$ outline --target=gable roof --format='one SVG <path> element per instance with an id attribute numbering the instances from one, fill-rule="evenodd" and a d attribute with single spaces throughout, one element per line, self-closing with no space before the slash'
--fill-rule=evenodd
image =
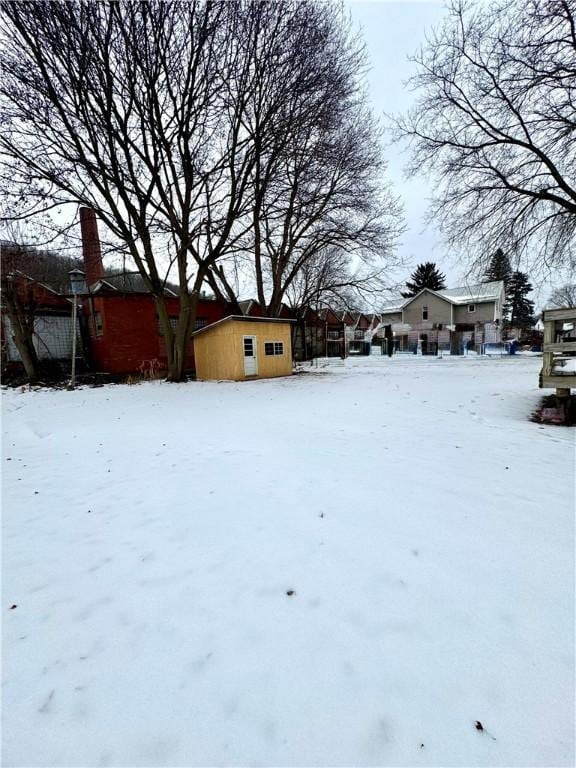
<path id="1" fill-rule="evenodd" d="M 249 315 L 251 309 L 253 305 L 258 303 L 253 299 L 249 299 L 247 300 L 242 300 L 238 302 L 239 307 L 243 315 Z"/>
<path id="2" fill-rule="evenodd" d="M 355 322 L 355 328 L 363 328 L 367 329 L 371 327 L 372 321 L 370 318 L 370 316 L 363 313 L 353 313 L 352 316 Z"/>
<path id="3" fill-rule="evenodd" d="M 5 277 L 12 278 L 14 290 L 18 293 L 24 306 L 28 308 L 30 300 L 39 309 L 54 309 L 63 308 L 68 309 L 73 300 L 67 295 L 58 291 L 54 288 L 46 283 L 39 280 L 19 269 L 12 269 L 5 273 Z M 1 310 L 5 310 L 4 303 Z"/>
<path id="4" fill-rule="evenodd" d="M 504 289 L 504 285 L 503 281 L 492 281 L 492 282 L 473 284 L 456 288 L 435 290 L 424 288 L 415 295 L 406 299 L 399 297 L 395 300 L 390 300 L 390 302 L 381 309 L 381 314 L 387 314 L 396 312 L 400 312 L 413 301 L 424 293 L 428 293 L 436 296 L 444 300 L 453 305 L 465 305 L 469 303 L 480 303 L 492 301 L 497 301 L 501 296 Z"/>
<path id="5" fill-rule="evenodd" d="M 342 322 L 346 325 L 350 326 L 354 325 L 354 318 L 353 318 L 351 313 L 347 310 L 342 313 L 341 318 Z"/>
<path id="6" fill-rule="evenodd" d="M 397 300 L 392 300 L 382 307 L 381 308 L 381 315 L 401 312 L 407 300 L 400 296 Z"/>
<path id="7" fill-rule="evenodd" d="M 324 307 L 318 311 L 318 315 L 324 322 L 334 324 L 341 324 L 342 322 L 336 313 L 329 307 Z"/>
<path id="8" fill-rule="evenodd" d="M 150 292 L 142 276 L 137 272 L 120 272 L 122 273 L 107 274 L 95 283 L 89 286 L 90 292 L 92 294 L 111 291 L 121 293 L 141 293 L 150 295 Z M 174 297 L 178 294 L 166 284 L 164 288 L 164 295 Z"/>
<path id="9" fill-rule="evenodd" d="M 500 298 L 504 285 L 503 281 L 493 281 L 489 282 L 469 285 L 451 289 L 442 289 L 435 292 L 455 304 L 465 304 L 473 302 L 497 301 Z"/>

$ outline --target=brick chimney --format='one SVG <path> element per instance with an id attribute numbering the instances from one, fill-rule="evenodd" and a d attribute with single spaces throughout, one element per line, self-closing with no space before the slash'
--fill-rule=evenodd
<path id="1" fill-rule="evenodd" d="M 91 208 L 85 207 L 80 207 L 80 218 L 84 267 L 86 275 L 86 283 L 89 288 L 99 280 L 104 278 L 104 270 L 101 253 L 97 222 L 95 211 Z"/>

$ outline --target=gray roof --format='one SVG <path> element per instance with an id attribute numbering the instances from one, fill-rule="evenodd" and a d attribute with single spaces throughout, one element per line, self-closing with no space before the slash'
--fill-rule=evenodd
<path id="1" fill-rule="evenodd" d="M 428 289 L 424 289 L 447 300 L 452 304 L 457 305 L 495 301 L 499 299 L 504 287 L 503 281 L 494 281 L 490 282 L 474 284 L 448 289 L 442 289 L 435 291 Z M 391 300 L 381 308 L 381 314 L 388 314 L 397 312 L 401 312 L 405 305 L 412 301 L 416 296 L 408 298 L 399 297 Z"/>
<path id="2" fill-rule="evenodd" d="M 403 307 L 407 300 L 402 297 L 398 297 L 398 298 L 394 300 L 390 300 L 387 304 L 380 308 L 380 313 L 382 315 L 392 313 L 401 312 Z"/>
<path id="3" fill-rule="evenodd" d="M 243 315 L 249 315 L 253 305 L 258 305 L 258 302 L 254 299 L 250 299 L 244 300 L 238 302 L 239 307 Z"/>
<path id="4" fill-rule="evenodd" d="M 90 287 L 93 293 L 103 289 L 111 289 L 123 293 L 150 293 L 141 275 L 137 272 L 123 272 L 114 274 L 107 274 L 95 284 Z M 168 296 L 176 296 L 177 292 L 172 289 L 169 284 L 165 285 L 164 294 Z"/>
<path id="5" fill-rule="evenodd" d="M 297 321 L 291 319 L 283 318 L 257 317 L 238 315 L 230 315 L 201 328 L 193 333 L 192 336 L 194 337 L 212 329 L 217 326 L 230 321 L 236 321 L 248 323 L 281 323 L 289 325 Z"/>
<path id="6" fill-rule="evenodd" d="M 451 289 L 442 289 L 435 292 L 457 304 L 465 304 L 473 302 L 492 301 L 496 301 L 500 296 L 504 286 L 503 280 L 469 285 Z"/>

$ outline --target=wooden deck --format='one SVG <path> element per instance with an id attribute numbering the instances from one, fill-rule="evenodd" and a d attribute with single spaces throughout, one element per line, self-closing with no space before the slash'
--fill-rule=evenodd
<path id="1" fill-rule="evenodd" d="M 571 388 L 576 388 L 576 307 L 545 310 L 543 318 L 544 324 L 543 365 L 540 375 L 540 388 L 556 388 L 558 395 L 569 396 Z M 574 369 L 562 373 L 562 363 L 567 361 L 574 361 L 569 364 Z"/>

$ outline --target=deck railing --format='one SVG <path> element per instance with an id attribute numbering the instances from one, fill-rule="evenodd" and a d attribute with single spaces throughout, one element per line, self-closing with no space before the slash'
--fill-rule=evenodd
<path id="1" fill-rule="evenodd" d="M 544 324 L 543 359 L 543 364 L 540 376 L 540 388 L 554 388 L 565 391 L 576 386 L 576 307 L 549 310 L 545 310 L 543 318 Z"/>

